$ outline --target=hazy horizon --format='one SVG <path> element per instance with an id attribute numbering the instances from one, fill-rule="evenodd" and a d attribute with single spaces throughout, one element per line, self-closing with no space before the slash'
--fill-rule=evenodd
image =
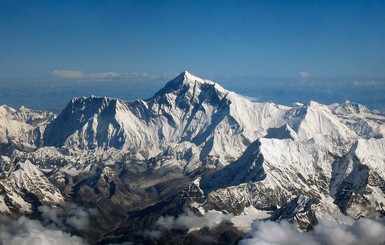
<path id="1" fill-rule="evenodd" d="M 212 80 L 229 90 L 248 97 L 252 100 L 259 102 L 272 102 L 277 104 L 290 105 L 295 102 L 305 103 L 312 100 L 325 104 L 342 103 L 347 100 L 363 104 L 376 113 L 385 113 L 385 78 L 284 78 L 250 77 L 205 77 L 198 75 L 202 78 Z M 41 109 L 59 113 L 73 97 L 90 96 L 90 95 L 112 97 L 124 100 L 146 99 L 151 97 L 169 81 L 178 74 L 155 74 L 139 77 L 136 73 L 136 77 L 126 78 L 114 78 L 97 80 L 93 79 L 66 79 L 50 78 L 31 80 L 20 79 L 1 84 L 0 103 L 16 108 L 23 106 L 33 109 Z"/>

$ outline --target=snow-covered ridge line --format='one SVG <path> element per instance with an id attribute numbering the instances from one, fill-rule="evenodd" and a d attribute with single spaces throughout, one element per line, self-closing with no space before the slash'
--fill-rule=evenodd
<path id="1" fill-rule="evenodd" d="M 261 137 L 288 137 L 292 139 L 301 141 L 314 140 L 319 143 L 332 141 L 342 144 L 350 144 L 364 135 L 368 137 L 382 138 L 385 133 L 385 117 L 371 114 L 364 106 L 349 102 L 339 105 L 335 104 L 327 106 L 311 101 L 303 105 L 299 104 L 290 107 L 266 103 L 252 102 L 233 92 L 226 90 L 219 85 L 209 80 L 204 80 L 185 71 L 169 82 L 151 98 L 146 100 L 126 101 L 114 98 L 96 96 L 73 98 L 63 111 L 52 122 L 53 116 L 45 120 L 47 128 L 42 128 L 29 142 L 36 147 L 42 145 L 49 146 L 87 149 L 92 150 L 98 148 L 106 149 L 111 147 L 119 149 L 134 150 L 145 158 L 153 157 L 161 153 L 169 144 L 189 142 L 195 145 L 201 153 L 199 157 L 201 161 L 205 159 L 214 157 L 220 160 L 219 165 L 225 165 L 239 157 L 249 144 Z M 2 123 L 5 127 L 3 135 L 3 142 L 9 142 L 5 130 L 17 135 L 11 138 L 26 138 L 30 131 L 36 130 L 28 125 L 14 126 L 18 123 Z M 6 120 L 10 120 L 8 115 L 15 114 L 14 110 L 3 106 L 0 115 Z"/>

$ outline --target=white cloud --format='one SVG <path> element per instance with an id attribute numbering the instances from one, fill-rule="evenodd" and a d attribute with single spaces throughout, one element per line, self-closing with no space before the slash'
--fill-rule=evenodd
<path id="1" fill-rule="evenodd" d="M 148 230 L 144 231 L 144 235 L 146 235 L 152 238 L 157 238 L 161 235 L 163 230 L 178 230 L 182 229 L 183 230 L 187 229 L 189 232 L 201 229 L 205 227 L 212 228 L 218 225 L 225 220 L 229 220 L 234 216 L 230 214 L 224 214 L 218 211 L 210 211 L 200 216 L 194 213 L 190 210 L 186 209 L 182 215 L 181 213 L 178 217 L 170 216 L 161 217 L 156 221 L 154 230 Z"/>
<path id="2" fill-rule="evenodd" d="M 166 74 L 161 75 L 157 74 L 148 73 L 132 72 L 125 72 L 120 74 L 122 75 L 120 76 L 127 78 L 132 78 L 149 79 L 155 79 L 166 75 L 167 76 Z"/>
<path id="3" fill-rule="evenodd" d="M 88 73 L 80 71 L 74 70 L 54 70 L 51 74 L 56 77 L 60 78 L 76 80 L 93 81 L 104 81 L 119 80 L 138 81 L 151 80 L 161 78 L 167 79 L 169 78 L 173 78 L 175 74 L 161 74 L 134 72 L 114 72 L 110 71 L 97 73 Z"/>
<path id="4" fill-rule="evenodd" d="M 89 228 L 90 226 L 90 217 L 95 217 L 98 213 L 96 209 L 86 209 L 82 207 L 79 207 L 73 204 L 69 206 L 68 210 L 69 218 L 66 218 L 66 219 L 65 223 L 79 230 L 85 230 Z"/>
<path id="5" fill-rule="evenodd" d="M 202 216 L 198 216 L 191 211 L 187 209 L 185 212 L 177 217 L 171 216 L 161 217 L 156 221 L 156 225 L 163 228 L 169 229 L 189 229 L 189 231 L 198 230 L 204 227 L 208 227 L 211 228 L 216 226 L 224 220 L 229 220 L 233 215 L 226 215 L 221 212 L 217 211 L 210 211 L 206 213 Z"/>
<path id="6" fill-rule="evenodd" d="M 57 225 L 62 225 L 62 221 L 61 218 L 59 218 L 55 210 L 54 210 L 48 206 L 40 206 L 39 208 L 38 206 L 38 211 L 42 213 L 42 217 L 45 221 L 52 222 Z"/>
<path id="7" fill-rule="evenodd" d="M 302 72 L 298 72 L 299 77 L 302 78 L 310 78 L 311 76 L 311 74 L 310 73 L 305 71 L 300 71 Z"/>
<path id="8" fill-rule="evenodd" d="M 25 217 L 21 217 L 17 220 L 13 220 L 5 216 L 0 215 L 0 244 L 7 244 L 30 245 L 65 245 L 69 244 L 74 245 L 83 245 L 87 243 L 79 237 L 71 235 L 62 231 L 43 226 L 39 221 L 31 220 Z"/>
<path id="9" fill-rule="evenodd" d="M 80 71 L 70 70 L 54 70 L 52 73 L 53 76 L 61 78 L 72 79 L 78 79 L 86 77 L 84 73 Z"/>
<path id="10" fill-rule="evenodd" d="M 89 74 L 87 75 L 91 78 L 101 79 L 116 78 L 120 76 L 121 76 L 121 74 L 116 72 L 103 72 L 101 73 L 95 73 Z"/>
<path id="11" fill-rule="evenodd" d="M 72 227 L 78 230 L 86 230 L 90 228 L 91 223 L 90 218 L 98 216 L 98 210 L 91 208 L 92 209 L 87 209 L 83 207 L 80 207 L 74 204 L 71 204 L 64 209 L 66 210 L 55 210 L 50 207 L 46 206 L 42 206 L 38 207 L 39 212 L 41 212 L 41 216 L 46 223 L 52 224 L 56 227 L 65 228 Z"/>
<path id="12" fill-rule="evenodd" d="M 252 229 L 239 244 L 242 245 L 255 245 L 262 244 L 266 245 L 275 244 L 275 245 L 282 244 L 311 244 L 316 245 L 320 244 L 341 245 L 380 244 L 385 244 L 385 230 L 384 219 L 377 219 L 373 220 L 369 219 L 364 219 L 354 220 L 350 218 L 346 219 L 350 222 L 343 224 L 333 220 L 320 220 L 313 230 L 306 232 L 300 232 L 295 224 L 291 224 L 286 221 L 277 222 L 267 221 L 266 222 L 260 221 L 254 222 Z"/>

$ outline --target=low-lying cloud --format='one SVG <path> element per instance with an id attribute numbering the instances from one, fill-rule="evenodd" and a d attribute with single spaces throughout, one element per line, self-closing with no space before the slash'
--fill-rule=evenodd
<path id="1" fill-rule="evenodd" d="M 148 230 L 143 233 L 148 236 L 154 238 L 159 237 L 162 233 L 162 231 L 169 230 L 188 230 L 188 232 L 199 230 L 205 227 L 209 228 L 213 228 L 218 225 L 223 221 L 229 220 L 234 216 L 230 214 L 224 214 L 218 211 L 210 211 L 200 216 L 194 213 L 190 210 L 186 209 L 182 215 L 181 213 L 178 217 L 170 216 L 160 217 L 156 222 L 153 230 Z"/>
<path id="2" fill-rule="evenodd" d="M 287 221 L 276 222 L 268 221 L 255 221 L 253 224 L 252 229 L 239 244 L 242 245 L 256 245 L 260 244 L 269 245 L 288 244 L 286 245 L 296 244 L 319 245 L 323 244 L 334 245 L 358 245 L 365 244 L 369 245 L 374 244 L 385 244 L 385 219 L 364 219 L 354 220 L 350 218 L 347 218 L 350 222 L 343 224 L 333 220 L 322 220 L 315 226 L 313 230 L 306 232 L 300 232 L 295 224 L 288 223 Z"/>
<path id="3" fill-rule="evenodd" d="M 83 245 L 87 244 L 82 238 L 75 236 L 70 235 L 70 234 L 54 228 L 52 227 L 47 227 L 43 226 L 40 222 L 35 220 L 31 220 L 23 216 L 16 220 L 0 215 L 0 243 L 5 245 L 9 244 L 28 245 Z"/>
<path id="4" fill-rule="evenodd" d="M 41 221 L 28 219 L 27 217 L 23 216 L 16 220 L 0 215 L 0 244 L 42 245 L 66 245 L 64 244 L 80 245 L 87 244 L 81 237 L 73 236 L 67 231 L 72 230 L 88 230 L 91 226 L 91 219 L 99 214 L 96 209 L 88 209 L 71 204 L 63 209 L 55 209 L 48 206 L 42 206 L 38 207 L 38 210 L 41 214 Z"/>
<path id="5" fill-rule="evenodd" d="M 344 216 L 341 223 L 335 220 L 330 220 L 320 219 L 318 224 L 314 226 L 312 230 L 307 232 L 301 232 L 296 225 L 285 220 L 279 222 L 256 220 L 253 224 L 250 232 L 245 235 L 244 239 L 240 241 L 239 245 L 282 245 L 280 244 L 291 245 L 303 244 L 310 245 L 358 245 L 365 244 L 369 245 L 380 244 L 385 244 L 385 219 L 368 219 L 364 218 L 357 220 Z M 177 217 L 171 216 L 160 217 L 156 222 L 153 230 L 144 231 L 144 235 L 155 239 L 160 237 L 165 230 L 188 230 L 188 232 L 199 230 L 205 227 L 214 228 L 223 221 L 231 221 L 232 215 L 216 211 L 210 211 L 201 216 L 194 213 L 190 210 L 185 210 L 185 212 Z"/>
<path id="6" fill-rule="evenodd" d="M 89 229 L 91 224 L 90 219 L 98 215 L 98 211 L 92 208 L 88 209 L 71 204 L 65 209 L 65 215 L 60 214 L 55 210 L 50 207 L 46 206 L 41 206 L 37 209 L 42 213 L 42 217 L 46 223 L 52 224 L 58 227 L 70 227 L 74 228 L 78 230 L 85 230 Z"/>
<path id="7" fill-rule="evenodd" d="M 224 220 L 228 220 L 232 218 L 232 215 L 224 214 L 218 211 L 210 211 L 206 213 L 202 216 L 199 216 L 187 209 L 185 212 L 177 217 L 172 216 L 160 217 L 156 222 L 156 226 L 170 230 L 173 229 L 188 229 L 189 231 L 198 230 L 204 227 L 212 228 L 218 225 Z"/>

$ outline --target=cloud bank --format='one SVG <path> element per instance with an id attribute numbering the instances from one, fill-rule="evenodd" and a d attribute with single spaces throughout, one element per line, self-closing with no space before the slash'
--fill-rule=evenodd
<path id="1" fill-rule="evenodd" d="M 84 240 L 79 237 L 71 235 L 60 230 L 54 229 L 51 227 L 44 227 L 39 221 L 31 220 L 25 217 L 22 217 L 17 220 L 13 220 L 5 216 L 0 215 L 0 244 L 36 245 L 83 245 L 87 244 Z"/>
<path id="2" fill-rule="evenodd" d="M 385 219 L 368 219 L 364 218 L 356 220 L 344 215 L 341 223 L 335 220 L 330 220 L 320 219 L 318 224 L 314 226 L 313 230 L 306 232 L 299 231 L 296 224 L 289 223 L 285 220 L 279 222 L 256 220 L 251 227 L 251 231 L 246 234 L 243 240 L 240 241 L 239 245 L 295 245 L 299 244 L 314 245 L 360 245 L 364 244 L 368 245 L 385 244 Z M 171 216 L 160 217 L 156 222 L 153 230 L 144 231 L 144 235 L 155 239 L 160 237 L 165 230 L 188 230 L 188 232 L 199 230 L 205 227 L 212 228 L 218 225 L 223 221 L 231 221 L 232 215 L 228 215 L 217 211 L 210 211 L 201 216 L 199 216 L 189 210 L 185 210 L 185 212 L 177 217 Z"/>
<path id="3" fill-rule="evenodd" d="M 110 71 L 97 73 L 87 73 L 82 71 L 74 70 L 55 70 L 50 74 L 55 77 L 64 79 L 77 80 L 93 81 L 118 80 L 131 80 L 135 81 L 150 80 L 162 78 L 167 79 L 172 78 L 177 74 L 156 74 L 152 73 L 130 72 L 114 72 Z"/>
<path id="4" fill-rule="evenodd" d="M 53 76 L 61 78 L 72 79 L 79 79 L 84 77 L 85 75 L 84 73 L 80 71 L 70 70 L 54 70 L 52 73 Z"/>
<path id="5" fill-rule="evenodd" d="M 377 219 L 373 220 L 369 219 L 364 219 L 354 220 L 350 218 L 346 218 L 351 221 L 347 224 L 342 224 L 336 221 L 330 220 L 321 220 L 310 232 L 300 232 L 297 228 L 296 224 L 291 224 L 286 221 L 279 222 L 265 221 L 255 221 L 253 224 L 252 229 L 239 244 L 242 245 L 257 245 L 261 244 L 268 245 L 274 245 L 283 244 L 292 245 L 296 244 L 319 245 L 323 244 L 334 245 L 358 245 L 365 244 L 369 245 L 374 244 L 385 244 L 385 219 Z"/>
<path id="6" fill-rule="evenodd" d="M 67 244 L 74 245 L 81 245 L 88 244 L 81 238 L 65 232 L 72 229 L 81 230 L 88 230 L 91 226 L 91 219 L 99 214 L 96 209 L 88 209 L 71 204 L 63 210 L 60 209 L 56 210 L 47 206 L 41 206 L 37 208 L 41 214 L 42 221 L 31 220 L 24 216 L 23 216 L 16 220 L 14 220 L 6 216 L 0 215 L 0 244 L 37 245 L 63 245 Z"/>

